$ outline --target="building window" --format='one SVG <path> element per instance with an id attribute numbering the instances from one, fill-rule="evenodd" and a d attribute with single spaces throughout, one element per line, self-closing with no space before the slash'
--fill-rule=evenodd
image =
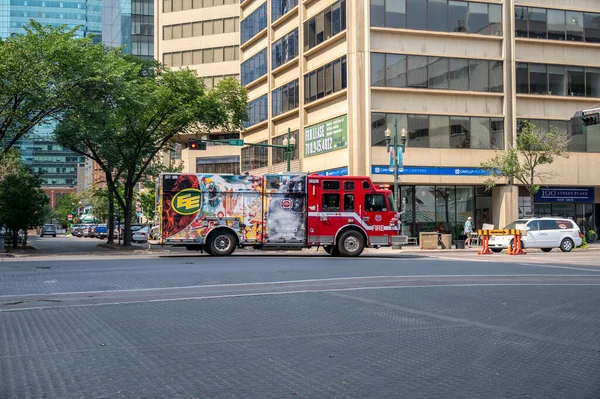
<path id="1" fill-rule="evenodd" d="M 268 61 L 267 56 L 267 49 L 265 48 L 241 64 L 241 84 L 244 86 L 267 74 Z"/>
<path id="2" fill-rule="evenodd" d="M 257 34 L 263 30 L 267 27 L 267 1 L 260 6 L 246 18 L 241 21 L 241 44 L 245 43 Z"/>
<path id="3" fill-rule="evenodd" d="M 316 100 L 325 96 L 326 91 L 326 87 L 332 86 L 333 88 L 332 93 L 345 89 L 347 84 L 346 67 L 346 55 L 340 58 L 304 75 L 305 93 L 305 104 Z"/>
<path id="4" fill-rule="evenodd" d="M 297 28 L 292 31 L 283 37 L 272 44 L 272 69 L 275 69 L 280 66 L 297 57 L 298 55 L 298 30 Z"/>
<path id="5" fill-rule="evenodd" d="M 515 31 L 516 37 L 565 41 L 586 42 L 600 42 L 600 14 L 594 13 L 586 13 L 578 11 L 561 10 L 530 7 L 515 7 Z"/>
<path id="6" fill-rule="evenodd" d="M 225 2 L 222 0 L 204 0 L 188 0 L 184 1 L 180 0 L 163 0 L 163 13 L 168 13 L 176 11 L 181 11 L 183 10 L 204 8 L 222 5 L 225 4 L 235 4 L 239 3 L 239 0 L 225 0 Z"/>
<path id="7" fill-rule="evenodd" d="M 268 116 L 268 95 L 266 94 L 248 103 L 248 120 L 244 122 L 244 128 L 246 128 L 267 120 Z"/>
<path id="8" fill-rule="evenodd" d="M 542 132 L 547 132 L 553 129 L 562 132 L 567 132 L 569 137 L 568 152 L 600 152 L 600 140 L 597 138 L 600 137 L 600 125 L 595 125 L 583 127 L 581 120 L 574 117 L 571 121 L 553 120 L 529 119 L 528 121 L 533 124 Z M 521 131 L 524 119 L 517 119 L 517 130 L 519 134 Z"/>
<path id="9" fill-rule="evenodd" d="M 272 91 L 272 117 L 276 116 L 295 109 L 299 107 L 299 80 L 297 79 Z"/>
<path id="10" fill-rule="evenodd" d="M 304 23 L 304 49 L 307 50 L 338 34 L 346 29 L 346 0 L 341 0 L 327 7 L 320 13 L 315 16 Z"/>
<path id="11" fill-rule="evenodd" d="M 503 62 L 497 61 L 459 59 L 442 57 L 409 56 L 394 54 L 371 53 L 371 80 L 372 86 L 392 87 L 404 87 L 470 91 L 503 92 Z"/>
<path id="12" fill-rule="evenodd" d="M 516 81 L 517 93 L 522 94 L 539 94 L 560 96 L 593 97 L 600 97 L 600 81 L 598 78 L 598 68 L 589 67 L 569 66 L 538 64 L 516 63 Z"/>
<path id="13" fill-rule="evenodd" d="M 371 26 L 447 32 L 472 33 L 487 35 L 502 35 L 502 10 L 501 5 L 475 2 L 449 0 L 370 0 Z"/>
<path id="14" fill-rule="evenodd" d="M 253 146 L 242 147 L 241 152 L 241 168 L 243 172 L 261 168 L 268 166 L 268 147 L 258 146 L 251 145 Z M 267 144 L 266 140 L 256 144 Z"/>
<path id="15" fill-rule="evenodd" d="M 227 174 L 240 175 L 240 156 L 227 156 L 225 157 L 200 157 L 196 158 L 196 173 L 203 174 Z"/>
<path id="16" fill-rule="evenodd" d="M 477 149 L 504 149 L 504 120 L 500 118 L 448 116 L 392 114 L 372 113 L 371 143 L 372 147 L 382 147 L 387 145 L 384 132 L 386 128 L 394 129 L 394 125 L 397 121 L 399 131 L 404 128 L 408 133 L 408 139 L 407 146 L 414 148 L 454 148 Z"/>
<path id="17" fill-rule="evenodd" d="M 286 14 L 295 7 L 297 6 L 299 0 L 272 0 L 272 12 L 271 10 L 272 21 L 276 21 L 278 19 L 282 16 Z"/>
<path id="18" fill-rule="evenodd" d="M 236 54 L 238 46 L 233 46 L 229 47 L 225 47 L 202 49 L 182 52 L 164 53 L 163 56 L 163 63 L 168 66 L 173 67 L 204 64 L 223 61 L 223 53 L 227 54 L 228 51 Z M 217 54 L 217 58 L 215 58 L 215 53 Z"/>
<path id="19" fill-rule="evenodd" d="M 282 163 L 286 161 L 285 154 L 285 150 L 282 148 L 272 148 L 272 163 L 273 165 Z M 289 136 L 295 138 L 296 142 L 292 155 L 291 160 L 299 159 L 299 131 L 297 130 L 290 133 L 292 134 Z M 287 138 L 289 134 L 285 133 L 285 134 L 272 138 L 272 144 L 279 145 L 283 145 L 283 140 Z"/>

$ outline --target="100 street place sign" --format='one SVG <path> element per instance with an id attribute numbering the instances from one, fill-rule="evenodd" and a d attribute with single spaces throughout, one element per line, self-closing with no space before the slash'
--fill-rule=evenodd
<path id="1" fill-rule="evenodd" d="M 309 157 L 345 148 L 347 147 L 347 115 L 344 115 L 307 127 L 304 130 L 305 157 Z"/>

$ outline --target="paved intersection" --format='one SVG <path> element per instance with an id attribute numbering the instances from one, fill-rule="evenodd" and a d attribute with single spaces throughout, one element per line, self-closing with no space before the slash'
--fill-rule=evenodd
<path id="1" fill-rule="evenodd" d="M 586 262 L 582 254 L 570 265 L 560 253 L 550 258 L 543 254 L 519 258 L 503 256 L 482 257 L 454 252 L 368 257 L 348 259 L 314 256 L 242 255 L 225 259 L 183 254 L 163 256 L 116 255 L 54 256 L 0 260 L 0 398 L 11 398 L 447 398 L 600 398 L 600 268 Z"/>

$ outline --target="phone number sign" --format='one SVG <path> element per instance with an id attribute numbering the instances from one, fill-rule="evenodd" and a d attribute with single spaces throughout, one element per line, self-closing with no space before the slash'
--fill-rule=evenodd
<path id="1" fill-rule="evenodd" d="M 305 157 L 313 156 L 345 148 L 347 147 L 347 114 L 304 128 L 304 137 Z"/>

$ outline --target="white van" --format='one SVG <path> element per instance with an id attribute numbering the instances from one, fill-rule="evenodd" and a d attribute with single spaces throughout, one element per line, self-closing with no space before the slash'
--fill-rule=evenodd
<path id="1" fill-rule="evenodd" d="M 581 246 L 583 237 L 577 224 L 571 220 L 563 218 L 552 217 L 521 219 L 508 224 L 504 229 L 516 229 L 517 225 L 526 224 L 527 228 L 527 235 L 522 237 L 523 248 L 539 248 L 545 252 L 549 252 L 554 248 L 559 248 L 564 252 L 569 252 L 576 247 Z M 489 242 L 489 249 L 497 253 L 513 245 L 513 236 L 491 236 Z"/>

